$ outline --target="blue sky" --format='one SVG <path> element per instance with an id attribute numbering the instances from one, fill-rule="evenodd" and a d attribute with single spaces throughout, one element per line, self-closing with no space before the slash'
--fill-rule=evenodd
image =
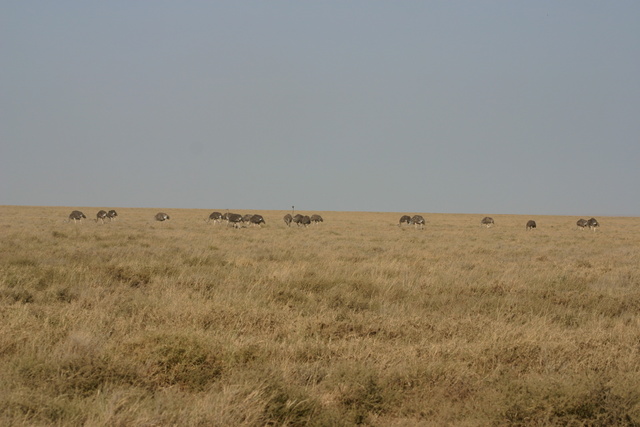
<path id="1" fill-rule="evenodd" d="M 552 1 L 406 1 L 238 2 L 176 1 L 94 2 L 0 1 L 0 204 L 235 209 L 277 209 L 370 211 L 640 216 L 640 198 L 635 188 L 640 178 L 640 2 Z"/>

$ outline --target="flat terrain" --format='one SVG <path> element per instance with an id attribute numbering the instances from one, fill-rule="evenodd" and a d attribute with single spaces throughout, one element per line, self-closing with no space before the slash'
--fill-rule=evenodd
<path id="1" fill-rule="evenodd" d="M 104 224 L 94 222 L 96 211 L 114 207 L 1 207 L 0 212 L 0 425 L 79 425 L 98 426 L 215 425 L 224 426 L 303 425 L 455 426 L 516 425 L 640 425 L 640 218 L 599 217 L 599 231 L 577 230 L 576 217 L 492 215 L 497 225 L 490 229 L 479 227 L 483 215 L 422 214 L 428 222 L 423 230 L 396 224 L 402 213 L 303 212 L 322 214 L 324 223 L 306 228 L 286 227 L 281 218 L 287 211 L 260 211 L 268 224 L 237 229 L 204 221 L 212 210 L 117 208 L 119 220 Z M 89 218 L 78 224 L 64 222 L 72 209 L 82 210 Z M 172 216 L 169 222 L 155 222 L 152 217 L 161 210 Z M 537 221 L 538 230 L 525 231 L 529 218 Z"/>

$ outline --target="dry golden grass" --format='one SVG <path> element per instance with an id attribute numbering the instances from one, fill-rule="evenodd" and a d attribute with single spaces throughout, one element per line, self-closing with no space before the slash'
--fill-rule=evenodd
<path id="1" fill-rule="evenodd" d="M 493 215 L 497 225 L 489 230 L 478 225 L 483 215 L 423 214 L 428 222 L 424 230 L 396 226 L 400 213 L 321 212 L 326 222 L 307 228 L 285 227 L 280 210 L 263 212 L 267 226 L 236 229 L 204 222 L 210 211 L 166 209 L 172 221 L 159 223 L 152 218 L 160 209 L 118 209 L 119 221 L 100 225 L 92 220 L 99 208 L 81 208 L 89 218 L 81 224 L 64 223 L 72 207 L 0 207 L 0 425 L 21 425 L 337 425 L 640 425 L 640 221 L 635 218 L 599 218 L 602 228 L 596 232 L 576 230 L 577 217 Z M 526 220 L 536 219 L 538 230 L 525 231 Z"/>

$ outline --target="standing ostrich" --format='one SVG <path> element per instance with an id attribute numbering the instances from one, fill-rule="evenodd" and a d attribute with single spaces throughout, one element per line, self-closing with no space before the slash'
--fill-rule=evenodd
<path id="1" fill-rule="evenodd" d="M 317 224 L 321 222 L 323 222 L 323 218 L 319 215 L 317 214 L 313 214 L 315 215 L 311 215 L 310 219 L 312 224 Z"/>
<path id="2" fill-rule="evenodd" d="M 250 224 L 256 226 L 260 226 L 260 224 L 265 224 L 266 226 L 266 223 L 262 215 L 257 214 L 253 214 L 249 220 L 249 222 Z"/>
<path id="3" fill-rule="evenodd" d="M 481 221 L 481 226 L 485 226 L 488 228 L 494 225 L 495 223 L 492 217 L 484 217 Z"/>
<path id="4" fill-rule="evenodd" d="M 102 224 L 104 224 L 104 219 L 108 217 L 108 213 L 104 210 L 101 210 L 97 212 L 96 219 L 95 218 L 96 224 L 98 221 L 102 221 Z"/>
<path id="5" fill-rule="evenodd" d="M 227 220 L 229 225 L 231 225 L 235 228 L 240 228 L 243 222 L 243 218 L 242 215 L 234 213 L 229 213 L 227 216 Z"/>
<path id="6" fill-rule="evenodd" d="M 537 227 L 537 225 L 535 221 L 533 220 L 529 220 L 526 224 L 526 230 L 536 229 Z"/>
<path id="7" fill-rule="evenodd" d="M 223 215 L 219 212 L 212 212 L 209 216 L 207 222 L 208 222 L 212 220 L 214 221 L 214 224 L 219 223 L 223 220 L 222 219 Z"/>
<path id="8" fill-rule="evenodd" d="M 300 226 L 304 217 L 302 214 L 295 214 L 297 215 L 293 216 L 292 222 L 299 226 Z"/>
<path id="9" fill-rule="evenodd" d="M 307 215 L 301 217 L 299 223 L 298 221 L 298 225 L 302 224 L 305 227 L 309 226 L 311 224 L 311 220 L 309 216 Z"/>
<path id="10" fill-rule="evenodd" d="M 87 217 L 82 213 L 83 212 L 77 210 L 73 210 L 70 214 L 67 221 L 65 222 L 71 222 L 69 221 L 73 220 L 75 224 L 77 220 L 78 221 L 82 222 L 82 219 Z"/>
<path id="11" fill-rule="evenodd" d="M 414 215 L 410 220 L 410 224 L 412 224 L 417 228 L 423 229 L 425 224 L 425 220 L 423 216 L 419 215 Z"/>
<path id="12" fill-rule="evenodd" d="M 295 207 L 293 205 L 292 208 L 292 213 L 290 214 L 286 214 L 283 218 L 283 220 L 288 227 L 290 227 L 290 225 L 293 221 L 293 216 Z"/>
<path id="13" fill-rule="evenodd" d="M 411 217 L 408 215 L 404 215 L 400 218 L 398 226 L 399 225 L 400 227 L 403 223 L 410 224 L 411 220 Z"/>
<path id="14" fill-rule="evenodd" d="M 116 220 L 118 216 L 117 212 L 114 210 L 110 210 L 107 212 L 107 216 L 110 220 L 110 222 Z"/>
<path id="15" fill-rule="evenodd" d="M 161 212 L 159 212 L 154 217 L 156 221 L 162 222 L 166 220 L 170 220 L 170 216 L 165 213 Z"/>

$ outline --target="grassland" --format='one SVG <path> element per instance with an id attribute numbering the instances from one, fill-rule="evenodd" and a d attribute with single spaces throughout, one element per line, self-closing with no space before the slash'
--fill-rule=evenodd
<path id="1" fill-rule="evenodd" d="M 159 224 L 151 219 L 158 210 L 120 208 L 117 223 L 63 223 L 72 208 L 0 206 L 0 425 L 77 425 L 100 426 L 212 425 L 223 426 L 297 425 L 459 426 L 510 425 L 640 425 L 640 219 L 601 217 L 598 232 L 576 230 L 576 217 L 492 215 L 497 225 L 489 230 L 478 225 L 483 215 L 424 214 L 428 224 L 424 230 L 396 226 L 400 213 L 321 212 L 326 222 L 307 228 L 287 228 L 280 218 L 287 212 L 265 211 L 266 227 L 235 229 L 204 222 L 210 211 L 165 209 L 173 220 Z M 526 220 L 535 218 L 539 229 L 525 232 Z M 80 208 L 92 219 L 99 208 Z"/>

